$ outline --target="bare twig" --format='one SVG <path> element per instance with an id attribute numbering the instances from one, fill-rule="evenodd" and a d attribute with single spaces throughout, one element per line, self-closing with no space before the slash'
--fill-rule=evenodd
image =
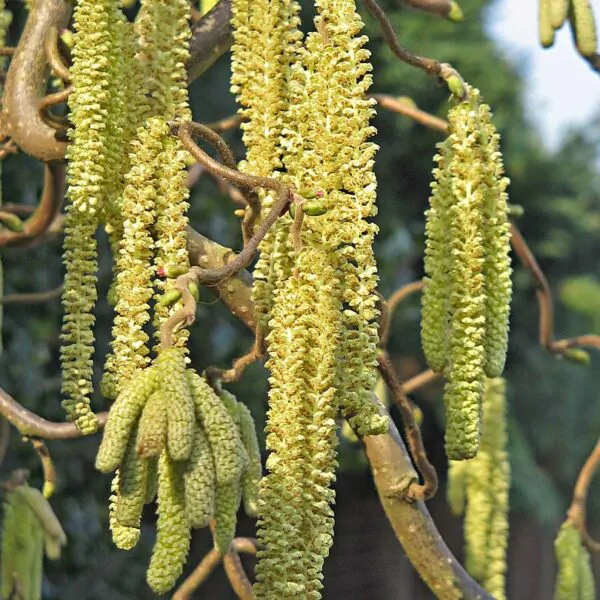
<path id="1" fill-rule="evenodd" d="M 39 101 L 38 108 L 40 114 L 45 123 L 54 129 L 60 131 L 68 129 L 69 123 L 65 117 L 60 117 L 55 115 L 51 112 L 51 108 L 66 102 L 71 92 L 71 87 L 67 87 L 61 91 L 46 95 Z"/>
<path id="2" fill-rule="evenodd" d="M 405 432 L 413 459 L 424 480 L 423 485 L 416 482 L 411 483 L 406 490 L 406 497 L 412 500 L 426 500 L 431 498 L 437 490 L 438 484 L 437 474 L 427 457 L 423 443 L 420 430 L 415 420 L 413 410 L 401 384 L 396 375 L 392 364 L 386 352 L 380 352 L 377 358 L 378 368 L 388 387 L 401 414 Z"/>
<path id="3" fill-rule="evenodd" d="M 60 78 L 63 82 L 67 84 L 71 82 L 70 74 L 68 65 L 65 62 L 60 52 L 60 40 L 58 30 L 55 26 L 51 26 L 48 30 L 44 43 L 44 48 L 49 65 L 53 73 Z"/>
<path id="4" fill-rule="evenodd" d="M 33 293 L 10 294 L 0 297 L 0 304 L 6 305 L 11 304 L 30 304 L 41 303 L 59 298 L 60 298 L 64 287 L 61 285 L 49 291 Z"/>
<path id="5" fill-rule="evenodd" d="M 52 440 L 77 438 L 83 435 L 79 429 L 72 423 L 58 423 L 50 422 L 25 408 L 11 397 L 4 389 L 0 388 L 0 412 L 6 419 L 10 423 L 25 437 L 34 437 Z M 107 413 L 99 413 L 97 416 L 99 426 L 102 427 L 106 421 Z"/>
<path id="6" fill-rule="evenodd" d="M 421 373 L 402 383 L 402 388 L 405 394 L 409 394 L 415 392 L 420 388 L 437 379 L 442 376 L 440 374 L 436 373 L 429 368 Z"/>
<path id="7" fill-rule="evenodd" d="M 564 356 L 570 359 L 569 350 L 573 348 L 581 348 L 586 347 L 600 350 L 600 335 L 588 334 L 566 339 L 554 340 L 554 316 L 553 295 L 547 280 L 536 259 L 516 225 L 511 224 L 511 242 L 513 249 L 526 269 L 530 271 L 536 283 L 536 294 L 540 311 L 539 324 L 539 340 L 541 345 L 553 354 Z"/>
<path id="8" fill-rule="evenodd" d="M 385 41 L 394 55 L 400 60 L 411 66 L 422 70 L 429 75 L 434 76 L 447 82 L 453 81 L 457 83 L 460 90 L 452 90 L 458 97 L 463 98 L 466 94 L 466 89 L 461 76 L 452 66 L 446 63 L 440 63 L 438 60 L 414 55 L 402 47 L 399 43 L 393 28 L 385 12 L 376 0 L 363 0 L 367 9 L 378 22 L 380 26 Z"/>
<path id="9" fill-rule="evenodd" d="M 448 122 L 445 120 L 420 109 L 410 103 L 388 95 L 380 94 L 373 94 L 372 96 L 382 108 L 401 114 L 410 118 L 416 122 L 426 127 L 446 133 L 448 132 Z"/>
<path id="10" fill-rule="evenodd" d="M 32 215 L 25 221 L 23 231 L 17 232 L 4 229 L 0 231 L 0 247 L 13 246 L 31 246 L 38 242 L 51 226 L 61 207 L 64 193 L 65 169 L 63 164 L 54 161 L 45 164 L 43 190 L 41 200 Z"/>
<path id="11" fill-rule="evenodd" d="M 462 12 L 457 3 L 450 0 L 402 0 L 402 2 L 415 9 L 442 17 L 454 21 L 458 21 L 462 20 Z"/>
<path id="12" fill-rule="evenodd" d="M 218 121 L 206 124 L 207 128 L 208 127 L 217 133 L 222 133 L 233 129 L 237 129 L 240 125 L 242 121 L 242 117 L 238 114 L 234 114 L 224 118 Z"/>
<path id="13" fill-rule="evenodd" d="M 214 549 L 208 552 L 190 576 L 178 587 L 173 596 L 173 600 L 188 600 L 193 592 L 208 578 L 223 559 L 225 571 L 236 594 L 244 600 L 252 600 L 251 586 L 239 559 L 238 553 L 244 553 L 256 555 L 257 549 L 256 540 L 249 538 L 235 538 L 232 543 L 232 549 L 224 558 Z"/>
<path id="14" fill-rule="evenodd" d="M 407 297 L 417 292 L 421 292 L 425 283 L 421 280 L 411 282 L 403 286 L 393 293 L 386 302 L 387 318 L 381 331 L 381 345 L 385 348 L 389 340 L 390 330 L 390 325 L 395 311 L 399 303 L 403 301 Z"/>
<path id="15" fill-rule="evenodd" d="M 43 440 L 35 438 L 32 438 L 31 442 L 39 457 L 42 464 L 44 477 L 43 492 L 44 497 L 49 498 L 54 492 L 56 481 L 56 471 L 50 454 L 48 448 Z"/>
<path id="16" fill-rule="evenodd" d="M 587 529 L 586 522 L 586 509 L 588 490 L 594 475 L 600 463 L 600 441 L 598 441 L 594 449 L 587 459 L 577 479 L 574 489 L 572 501 L 567 514 L 569 519 L 578 530 L 580 531 L 583 541 L 590 551 L 596 552 L 600 552 L 600 543 L 592 538 Z"/>

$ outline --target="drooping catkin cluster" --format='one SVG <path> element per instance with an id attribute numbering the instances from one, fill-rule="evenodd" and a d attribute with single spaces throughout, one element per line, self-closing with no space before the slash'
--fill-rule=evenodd
<path id="1" fill-rule="evenodd" d="M 64 397 L 63 404 L 69 417 L 83 433 L 93 433 L 97 427 L 97 421 L 90 407 L 90 397 L 92 393 L 94 307 L 97 296 L 96 286 L 97 252 L 95 235 L 101 211 L 106 201 L 107 181 L 107 134 L 111 81 L 109 75 L 109 59 L 112 43 L 110 25 L 114 10 L 118 10 L 115 0 L 79 0 L 74 12 L 74 40 L 72 74 L 73 86 L 69 99 L 70 117 L 74 127 L 70 132 L 71 143 L 68 149 L 68 201 L 65 218 L 64 263 L 66 268 L 63 297 L 64 315 L 62 332 L 61 360 L 63 373 L 62 392 Z"/>
<path id="2" fill-rule="evenodd" d="M 95 466 L 102 472 L 116 472 L 112 487 L 110 517 L 114 543 L 121 549 L 131 549 L 139 539 L 141 514 L 144 504 L 152 502 L 157 494 L 158 510 L 157 537 L 147 576 L 149 585 L 159 594 L 170 590 L 181 573 L 189 550 L 190 528 L 205 528 L 214 517 L 216 524 L 214 534 L 216 548 L 223 554 L 227 551 L 235 534 L 236 516 L 242 497 L 247 511 L 256 515 L 258 481 L 261 476 L 260 457 L 252 416 L 230 393 L 222 401 L 203 378 L 186 367 L 182 352 L 177 347 L 162 349 L 152 366 L 137 373 L 125 387 L 111 408 Z"/>
<path id="3" fill-rule="evenodd" d="M 276 37 L 290 24 L 277 22 L 283 15 L 274 11 L 259 31 L 256 22 L 248 18 L 249 4 L 240 1 L 237 9 L 238 45 L 233 49 L 240 54 L 234 75 L 242 104 L 250 117 L 247 134 L 249 156 L 260 156 L 267 168 L 274 169 L 281 154 L 285 170 L 284 181 L 294 187 L 304 199 L 317 199 L 306 207 L 301 233 L 294 249 L 290 239 L 274 236 L 262 255 L 255 297 L 260 300 L 273 285 L 277 288 L 261 309 L 270 330 L 268 337 L 270 385 L 267 431 L 268 473 L 260 488 L 259 541 L 264 548 L 259 553 L 255 591 L 258 598 L 321 598 L 323 561 L 331 546 L 333 531 L 333 489 L 336 449 L 335 418 L 340 409 L 361 435 L 384 432 L 388 421 L 379 416 L 369 396 L 375 383 L 377 317 L 375 289 L 377 278 L 371 245 L 377 228 L 369 220 L 374 216 L 375 180 L 372 169 L 376 146 L 367 140 L 375 131 L 369 124 L 374 109 L 365 94 L 371 82 L 368 50 L 363 48 L 366 38 L 359 35 L 363 25 L 350 0 L 317 2 L 316 32 L 309 34 L 304 45 L 295 44 L 290 69 L 282 69 L 280 55 L 268 43 L 268 29 Z M 261 69 L 247 69 L 253 63 L 243 42 L 249 27 L 264 39 L 270 63 L 281 68 L 279 79 L 270 74 L 275 90 L 266 107 L 261 94 L 243 95 L 264 85 Z M 278 81 L 286 84 L 287 103 L 279 145 L 255 138 L 258 133 L 271 130 L 261 116 L 271 119 L 276 134 L 279 124 L 274 113 L 282 94 Z M 301 40 L 297 31 L 291 39 Z"/>
<path id="4" fill-rule="evenodd" d="M 49 503 L 40 491 L 25 484 L 14 488 L 6 494 L 3 508 L 1 572 L 1 593 L 3 598 L 10 598 L 17 588 L 21 600 L 42 600 L 43 557 L 44 553 L 50 560 L 56 560 L 60 557 L 61 549 L 66 543 L 66 536 Z"/>
<path id="5" fill-rule="evenodd" d="M 236 0 L 232 5 L 234 36 L 234 45 L 232 49 L 232 67 L 231 88 L 241 107 L 243 140 L 247 150 L 246 159 L 239 164 L 240 171 L 260 176 L 279 177 L 282 166 L 282 153 L 281 136 L 286 124 L 287 109 L 289 100 L 289 70 L 297 56 L 301 36 L 298 17 L 299 5 L 295 0 L 260 1 Z M 266 235 L 259 247 L 260 257 L 253 271 L 254 282 L 252 296 L 256 318 L 263 330 L 267 331 L 274 296 L 291 271 L 291 243 L 289 238 L 290 218 L 286 216 L 279 219 Z M 262 218 L 268 213 L 273 203 L 273 193 L 258 192 L 262 203 Z"/>
<path id="6" fill-rule="evenodd" d="M 483 407 L 483 431 L 480 450 L 474 459 L 461 461 L 451 461 L 448 477 L 448 498 L 451 509 L 456 515 L 465 512 L 465 545 L 466 567 L 470 574 L 481 583 L 486 590 L 499 600 L 505 599 L 506 552 L 508 539 L 508 522 L 510 475 L 510 468 L 507 451 L 505 384 L 501 378 L 487 379 Z"/>
<path id="7" fill-rule="evenodd" d="M 539 37 L 541 45 L 546 48 L 550 47 L 554 44 L 555 32 L 562 27 L 568 19 L 578 51 L 583 57 L 592 58 L 597 51 L 597 32 L 591 0 L 539 0 L 538 26 L 539 30 Z"/>
<path id="8" fill-rule="evenodd" d="M 476 456 L 480 438 L 481 400 L 485 376 L 496 377 L 502 373 L 507 349 L 510 301 L 512 291 L 510 259 L 510 229 L 507 217 L 507 180 L 504 176 L 498 135 L 492 123 L 489 107 L 481 102 L 478 90 L 469 87 L 469 98 L 452 109 L 449 114 L 450 135 L 438 148 L 429 209 L 426 213 L 425 288 L 423 295 L 421 333 L 423 349 L 430 367 L 437 372 L 443 372 L 448 381 L 445 391 L 446 417 L 446 451 L 449 458 L 456 461 Z"/>
<path id="9" fill-rule="evenodd" d="M 588 550 L 583 545 L 580 531 L 567 519 L 562 525 L 555 541 L 555 552 L 558 565 L 558 570 L 554 594 L 554 600 L 594 600 L 596 596 L 594 579 Z"/>

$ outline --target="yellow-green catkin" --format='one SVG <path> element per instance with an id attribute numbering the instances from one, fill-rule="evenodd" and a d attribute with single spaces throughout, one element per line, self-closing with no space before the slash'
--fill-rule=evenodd
<path id="1" fill-rule="evenodd" d="M 3 598 L 9 598 L 18 584 L 19 596 L 25 600 L 41 600 L 42 596 L 43 558 L 44 532 L 36 515 L 22 500 L 17 492 L 8 492 L 4 505 L 4 513 L 2 525 L 1 590 Z"/>
<path id="2" fill-rule="evenodd" d="M 224 404 L 203 378 L 189 368 L 186 374 L 195 405 L 196 417 L 198 423 L 205 433 L 209 443 L 214 460 L 215 470 L 215 480 L 217 484 L 226 485 L 234 483 L 239 485 L 239 481 L 247 465 L 247 456 L 236 425 Z"/>
<path id="3" fill-rule="evenodd" d="M 554 600 L 595 600 L 595 585 L 588 550 L 583 546 L 580 531 L 568 520 L 563 523 L 555 541 L 555 552 L 558 565 L 558 570 L 554 594 Z"/>
<path id="4" fill-rule="evenodd" d="M 187 522 L 191 528 L 202 528 L 207 526 L 214 515 L 215 507 L 215 490 L 214 463 L 211 449 L 205 434 L 201 428 L 197 427 L 195 431 L 193 450 L 184 474 L 185 494 L 185 507 Z"/>
<path id="5" fill-rule="evenodd" d="M 320 598 L 323 562 L 329 551 L 333 536 L 333 513 L 331 507 L 335 497 L 331 485 L 335 478 L 336 450 L 335 416 L 337 412 L 334 383 L 336 334 L 339 315 L 334 290 L 339 284 L 323 250 L 306 245 L 296 260 L 297 270 L 287 279 L 274 307 L 269 338 L 270 355 L 267 365 L 271 373 L 267 427 L 267 474 L 260 483 L 258 535 L 261 547 L 256 573 L 255 596 L 260 599 Z"/>
<path id="6" fill-rule="evenodd" d="M 96 458 L 96 468 L 102 472 L 108 473 L 117 470 L 123 459 L 131 436 L 146 402 L 155 390 L 157 385 L 156 374 L 152 369 L 146 369 L 133 378 L 119 395 L 111 407 L 104 430 L 102 440 Z"/>
<path id="7" fill-rule="evenodd" d="M 162 174 L 157 159 L 161 152 L 165 124 L 161 118 L 152 118 L 137 133 L 137 139 L 132 143 L 131 168 L 125 178 L 126 184 L 120 204 L 123 223 L 123 231 L 116 260 L 117 269 L 116 292 L 117 296 L 116 313 L 113 325 L 113 354 L 106 366 L 109 379 L 103 380 L 103 393 L 117 395 L 134 375 L 149 364 L 148 335 L 144 328 L 149 319 L 150 302 L 153 295 L 153 271 L 152 260 L 154 249 L 153 226 L 156 219 L 156 206 L 158 193 L 156 181 Z"/>
<path id="8" fill-rule="evenodd" d="M 452 514 L 456 516 L 460 516 L 464 513 L 466 504 L 466 490 L 470 461 L 449 461 L 447 488 L 447 498 Z"/>
<path id="9" fill-rule="evenodd" d="M 97 428 L 97 421 L 90 407 L 93 365 L 92 360 L 94 337 L 92 329 L 95 320 L 93 310 L 97 296 L 96 286 L 97 252 L 95 235 L 100 212 L 105 201 L 106 181 L 110 175 L 106 171 L 108 106 L 110 97 L 109 56 L 112 42 L 109 25 L 111 12 L 115 9 L 116 0 L 81 0 L 76 6 L 74 13 L 74 35 L 73 64 L 70 71 L 73 82 L 69 98 L 70 118 L 74 126 L 70 131 L 70 144 L 67 153 L 69 164 L 67 178 L 68 184 L 63 261 L 66 268 L 63 297 L 64 315 L 62 333 L 61 359 L 63 374 L 62 393 L 64 397 L 63 404 L 69 417 L 83 433 L 93 433 Z"/>
<path id="10" fill-rule="evenodd" d="M 538 34 L 541 45 L 545 48 L 551 47 L 554 43 L 555 33 L 552 21 L 552 0 L 539 0 L 538 9 Z"/>
<path id="11" fill-rule="evenodd" d="M 148 472 L 148 460 L 138 457 L 136 449 L 138 433 L 137 427 L 130 439 L 124 459 L 120 467 L 120 471 L 118 495 L 115 501 L 115 519 L 121 526 L 139 529 L 142 512 L 146 497 Z"/>
<path id="12" fill-rule="evenodd" d="M 479 446 L 481 418 L 481 400 L 485 376 L 498 377 L 504 369 L 508 340 L 510 302 L 512 291 L 510 257 L 510 228 L 507 216 L 507 180 L 504 176 L 498 135 L 492 123 L 489 107 L 481 102 L 479 91 L 468 86 L 468 98 L 449 111 L 450 135 L 439 147 L 432 188 L 431 207 L 427 212 L 425 266 L 426 274 L 421 327 L 424 352 L 432 368 L 445 374 L 447 381 L 445 392 L 446 416 L 446 452 L 450 460 L 463 460 L 475 456 Z"/>
<path id="13" fill-rule="evenodd" d="M 241 487 L 238 481 L 231 484 L 217 484 L 216 488 L 215 507 L 215 529 L 213 535 L 215 547 L 218 552 L 223 555 L 229 550 L 232 542 L 235 535 L 237 520 L 236 516 L 239 509 L 242 497 Z"/>
<path id="14" fill-rule="evenodd" d="M 153 367 L 160 376 L 160 391 L 168 401 L 167 416 L 167 447 L 170 458 L 177 461 L 187 460 L 191 455 L 196 425 L 195 404 L 187 379 L 185 360 L 180 350 L 174 347 L 162 349 Z"/>
<path id="15" fill-rule="evenodd" d="M 437 164 L 433 171 L 434 179 L 431 184 L 430 206 L 426 213 L 426 241 L 424 259 L 425 277 L 422 301 L 421 338 L 424 354 L 431 369 L 438 373 L 442 373 L 446 365 L 448 353 L 449 327 L 450 273 L 452 266 L 452 259 L 449 252 L 450 242 L 450 211 L 452 195 L 450 178 L 447 167 L 451 152 L 451 145 L 448 139 L 438 145 L 438 151 L 435 157 Z"/>
<path id="16" fill-rule="evenodd" d="M 282 167 L 281 133 L 286 124 L 285 116 L 289 93 L 288 71 L 295 57 L 301 37 L 298 18 L 299 4 L 294 0 L 259 1 L 235 0 L 232 4 L 232 22 L 234 34 L 234 44 L 232 48 L 232 92 L 236 94 L 243 120 L 242 127 L 244 143 L 247 149 L 246 159 L 239 164 L 240 170 L 254 175 L 278 177 Z M 260 244 L 260 257 L 254 270 L 253 301 L 257 319 L 261 327 L 266 331 L 273 298 L 282 281 L 291 271 L 290 245 L 289 236 L 290 218 L 286 216 L 279 219 Z M 262 217 L 266 216 L 274 202 L 273 194 L 260 191 L 259 196 L 262 202 Z"/>
<path id="17" fill-rule="evenodd" d="M 159 457 L 166 444 L 167 434 L 167 413 L 168 403 L 167 398 L 162 391 L 157 390 L 150 396 L 143 409 L 140 418 L 136 449 L 137 454 L 142 458 L 155 458 Z"/>
<path id="18" fill-rule="evenodd" d="M 561 28 L 565 21 L 568 15 L 569 7 L 570 0 L 550 0 L 551 22 L 552 26 L 555 30 Z"/>
<path id="19" fill-rule="evenodd" d="M 136 546 L 140 536 L 140 529 L 137 527 L 129 527 L 121 525 L 116 518 L 116 509 L 119 496 L 120 480 L 120 472 L 117 470 L 111 483 L 111 492 L 109 500 L 109 525 L 114 543 L 117 548 L 123 550 L 130 550 Z"/>
<path id="20" fill-rule="evenodd" d="M 249 461 L 248 467 L 242 479 L 242 488 L 244 507 L 246 514 L 250 516 L 257 516 L 258 512 L 258 493 L 260 481 L 262 477 L 262 466 L 260 449 L 256 432 L 255 422 L 250 411 L 245 404 L 239 402 L 237 405 L 237 410 L 239 417 L 239 426 L 241 438 L 247 453 Z"/>
<path id="21" fill-rule="evenodd" d="M 183 479 L 183 467 L 170 459 L 167 452 L 163 452 L 159 460 L 158 511 L 157 536 L 147 574 L 147 581 L 152 590 L 159 594 L 165 594 L 171 589 L 182 572 L 189 549 L 190 541 L 190 531 L 185 512 L 185 493 Z"/>
<path id="22" fill-rule="evenodd" d="M 343 414 L 361 435 L 382 433 L 387 427 L 387 419 L 380 416 L 371 400 L 371 392 L 376 382 L 377 322 L 378 317 L 376 289 L 377 273 L 372 246 L 377 227 L 371 221 L 376 213 L 375 199 L 376 183 L 373 168 L 377 146 L 368 140 L 376 131 L 370 124 L 374 102 L 365 96 L 372 82 L 369 50 L 364 48 L 367 38 L 360 35 L 363 25 L 353 3 L 345 0 L 329 0 L 317 3 L 316 31 L 308 35 L 301 62 L 292 65 L 292 80 L 290 86 L 293 96 L 287 119 L 292 124 L 284 133 L 285 164 L 290 180 L 298 190 L 318 195 L 324 215 L 304 218 L 302 236 L 303 244 L 318 244 L 327 249 L 328 260 L 334 269 L 339 284 L 333 291 L 339 304 L 338 359 L 337 398 Z"/>
<path id="23" fill-rule="evenodd" d="M 465 544 L 466 566 L 469 573 L 483 585 L 486 590 L 499 600 L 504 600 L 505 595 L 506 552 L 508 539 L 508 523 L 510 472 L 507 450 L 505 385 L 503 378 L 487 379 L 483 407 L 484 415 L 481 448 L 474 459 L 465 462 L 467 506 L 465 516 Z"/>
<path id="24" fill-rule="evenodd" d="M 597 33 L 594 15 L 590 0 L 571 0 L 571 4 L 570 21 L 578 51 L 583 57 L 591 57 L 597 52 Z"/>

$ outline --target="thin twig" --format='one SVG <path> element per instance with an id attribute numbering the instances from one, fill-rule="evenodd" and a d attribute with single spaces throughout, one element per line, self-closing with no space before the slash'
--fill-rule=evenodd
<path id="1" fill-rule="evenodd" d="M 44 177 L 42 197 L 33 214 L 25 222 L 23 232 L 16 232 L 5 229 L 0 231 L 0 247 L 15 246 L 30 246 L 40 240 L 49 229 L 60 211 L 64 193 L 65 165 L 55 161 L 44 164 Z"/>
<path id="2" fill-rule="evenodd" d="M 17 294 L 9 294 L 0 297 L 0 304 L 6 305 L 11 304 L 31 304 L 40 303 L 60 298 L 64 287 L 61 285 L 49 291 L 41 292 Z"/>
<path id="3" fill-rule="evenodd" d="M 206 124 L 207 128 L 208 127 L 217 133 L 222 133 L 234 129 L 238 128 L 242 122 L 242 118 L 240 114 L 236 114 L 223 118 L 218 121 Z"/>
<path id="4" fill-rule="evenodd" d="M 442 376 L 440 374 L 436 373 L 430 369 L 427 369 L 402 383 L 402 388 L 405 394 L 409 394 L 415 392 L 420 388 L 437 379 Z"/>
<path id="5" fill-rule="evenodd" d="M 584 543 L 590 551 L 596 552 L 600 552 L 600 543 L 592 538 L 587 529 L 586 520 L 586 509 L 588 490 L 594 475 L 600 463 L 600 441 L 598 441 L 594 449 L 587 459 L 577 479 L 574 489 L 572 501 L 567 514 L 569 519 L 580 532 Z"/>
<path id="6" fill-rule="evenodd" d="M 423 484 L 413 483 L 407 487 L 406 493 L 407 497 L 413 500 L 426 500 L 431 498 L 437 490 L 438 484 L 437 474 L 427 457 L 423 443 L 420 430 L 415 420 L 413 410 L 401 384 L 396 375 L 392 364 L 386 352 L 380 352 L 377 358 L 378 368 L 387 385 L 402 416 L 405 432 L 413 459 L 423 479 Z"/>
<path id="7" fill-rule="evenodd" d="M 66 87 L 65 89 L 45 96 L 38 102 L 38 109 L 42 118 L 47 125 L 58 131 L 62 131 L 67 129 L 69 125 L 68 119 L 54 115 L 51 111 L 52 107 L 65 103 L 68 99 L 71 92 L 71 87 Z"/>
<path id="8" fill-rule="evenodd" d="M 448 132 L 448 122 L 445 120 L 420 109 L 415 106 L 391 96 L 383 94 L 373 94 L 372 96 L 382 108 L 401 114 L 410 118 L 416 122 L 426 127 L 446 133 Z"/>
<path id="9" fill-rule="evenodd" d="M 240 600 L 254 600 L 254 595 L 252 590 L 252 586 L 245 571 L 238 554 L 235 550 L 230 550 L 223 558 L 223 563 L 226 574 L 233 590 Z"/>
<path id="10" fill-rule="evenodd" d="M 261 328 L 256 328 L 255 339 L 252 347 L 247 353 L 233 361 L 231 368 L 220 373 L 220 378 L 225 382 L 229 382 L 238 381 L 243 374 L 246 368 L 255 362 L 262 359 L 265 353 L 265 342 Z"/>
<path id="11" fill-rule="evenodd" d="M 385 41 L 392 52 L 397 58 L 409 65 L 420 69 L 429 75 L 437 77 L 447 82 L 454 78 L 461 88 L 460 93 L 456 94 L 462 99 L 466 93 L 466 88 L 461 76 L 452 66 L 446 63 L 440 63 L 438 60 L 414 55 L 402 47 L 397 40 L 395 32 L 385 12 L 376 0 L 363 0 L 367 9 L 378 22 L 380 26 Z"/>
<path id="12" fill-rule="evenodd" d="M 386 322 L 382 328 L 381 337 L 381 345 L 385 348 L 389 340 L 390 330 L 390 325 L 395 311 L 399 303 L 403 301 L 407 297 L 423 289 L 424 283 L 422 279 L 417 281 L 411 282 L 401 287 L 389 297 L 386 303 L 387 311 L 387 318 Z"/>
<path id="13" fill-rule="evenodd" d="M 45 39 L 44 46 L 47 60 L 54 74 L 60 78 L 63 82 L 67 84 L 71 83 L 69 68 L 65 62 L 60 52 L 60 39 L 58 30 L 55 26 L 49 27 L 49 29 Z"/>
<path id="14" fill-rule="evenodd" d="M 173 596 L 173 600 L 185 600 L 189 599 L 191 595 L 212 573 L 219 564 L 222 558 L 220 554 L 217 550 L 213 549 L 206 554 L 190 576 L 188 576 L 175 592 Z"/>
<path id="15" fill-rule="evenodd" d="M 456 3 L 451 0 L 401 0 L 407 5 L 418 10 L 442 17 L 454 21 L 458 21 L 462 19 L 462 13 Z"/>
<path id="16" fill-rule="evenodd" d="M 553 354 L 560 355 L 570 359 L 568 351 L 573 348 L 581 348 L 586 347 L 600 350 L 600 335 L 588 334 L 566 339 L 554 340 L 554 311 L 552 291 L 545 276 L 536 259 L 516 225 L 511 224 L 511 242 L 513 249 L 526 269 L 530 271 L 534 278 L 536 285 L 536 294 L 540 312 L 539 323 L 539 341 L 541 345 Z"/>
<path id="17" fill-rule="evenodd" d="M 4 389 L 0 388 L 0 412 L 6 419 L 10 423 L 25 437 L 35 437 L 50 440 L 69 439 L 83 437 L 81 432 L 73 423 L 59 423 L 51 422 L 41 417 L 25 408 L 11 397 Z M 96 415 L 98 420 L 99 427 L 103 427 L 108 413 L 104 412 Z"/>
<path id="18" fill-rule="evenodd" d="M 42 464 L 44 477 L 43 492 L 44 497 L 49 498 L 54 492 L 56 481 L 56 471 L 50 454 L 48 448 L 43 440 L 36 438 L 31 439 L 32 444 L 38 455 Z"/>

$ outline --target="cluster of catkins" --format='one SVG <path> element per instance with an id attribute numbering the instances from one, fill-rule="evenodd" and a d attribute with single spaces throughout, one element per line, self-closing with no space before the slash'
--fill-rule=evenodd
<path id="1" fill-rule="evenodd" d="M 253 292 L 258 321 L 266 336 L 270 387 L 267 425 L 268 473 L 260 486 L 258 537 L 261 546 L 254 594 L 259 599 L 321 598 L 323 562 L 333 542 L 333 511 L 336 452 L 336 418 L 340 412 L 362 436 L 385 432 L 388 418 L 380 416 L 370 394 L 376 382 L 376 355 L 378 342 L 377 273 L 373 252 L 376 180 L 372 168 L 377 147 L 368 139 L 376 132 L 370 124 L 374 102 L 366 96 L 372 77 L 363 25 L 353 0 L 316 0 L 315 30 L 304 37 L 299 26 L 299 3 L 293 0 L 235 0 L 232 5 L 235 44 L 232 50 L 232 83 L 244 116 L 243 131 L 248 156 L 239 168 L 250 173 L 279 178 L 306 200 L 291 215 L 281 218 L 261 244 Z M 304 216 L 300 233 L 291 224 L 301 210 Z M 263 199 L 266 212 L 274 201 L 267 193 Z"/>
<path id="2" fill-rule="evenodd" d="M 555 32 L 559 29 L 568 21 L 572 31 L 578 51 L 584 57 L 591 58 L 597 53 L 597 33 L 591 0 L 539 0 L 539 36 L 542 46 L 546 48 L 550 47 L 554 44 Z"/>
<path id="3" fill-rule="evenodd" d="M 248 409 L 223 390 L 220 398 L 201 376 L 186 367 L 184 358 L 179 349 L 171 347 L 161 351 L 152 366 L 136 375 L 121 393 L 111 408 L 95 465 L 102 472 L 118 471 L 114 480 L 110 508 L 110 523 L 114 541 L 119 548 L 129 550 L 136 544 L 140 535 L 140 523 L 143 506 L 157 498 L 158 508 L 157 537 L 147 575 L 149 585 L 159 594 L 170 590 L 181 573 L 188 554 L 191 528 L 205 528 L 214 519 L 215 547 L 222 553 L 227 552 L 235 534 L 236 516 L 243 495 L 246 513 L 256 516 L 258 483 L 262 474 L 260 454 L 253 421 Z"/>
<path id="4" fill-rule="evenodd" d="M 504 176 L 498 134 L 493 126 L 489 107 L 481 102 L 478 90 L 467 87 L 467 98 L 449 111 L 450 133 L 446 140 L 439 144 L 430 207 L 426 212 L 425 286 L 422 303 L 421 339 L 424 352 L 430 367 L 436 372 L 444 374 L 447 380 L 444 397 L 446 408 L 446 450 L 449 460 L 472 459 L 478 452 L 481 426 L 481 406 L 485 377 L 498 377 L 503 372 L 507 348 L 510 302 L 512 291 L 510 257 L 510 227 L 507 217 L 507 180 Z"/>
<path id="5" fill-rule="evenodd" d="M 3 598 L 12 598 L 17 588 L 18 596 L 24 600 L 42 600 L 43 560 L 44 553 L 51 561 L 60 558 L 62 546 L 66 545 L 66 537 L 61 525 L 47 500 L 38 489 L 22 484 L 11 489 L 6 493 L 3 507 L 2 536 L 1 583 L 0 590 Z"/>
<path id="6" fill-rule="evenodd" d="M 483 404 L 483 430 L 479 452 L 474 459 L 449 462 L 447 497 L 452 511 L 456 515 L 465 514 L 464 528 L 466 569 L 481 585 L 498 600 L 505 600 L 506 554 L 509 530 L 508 526 L 510 467 L 507 449 L 505 381 L 500 378 L 486 380 Z"/>
<path id="7" fill-rule="evenodd" d="M 215 544 L 220 553 L 226 553 L 235 534 L 236 516 L 243 496 L 246 512 L 256 516 L 258 485 L 262 472 L 254 424 L 248 409 L 223 390 L 218 396 L 202 377 L 186 366 L 188 331 L 184 328 L 173 332 L 171 346 L 160 343 L 159 329 L 181 305 L 172 280 L 190 269 L 186 241 L 188 191 L 185 184 L 187 153 L 169 130 L 169 120 L 190 120 L 185 64 L 188 59 L 190 4 L 188 0 L 143 0 L 133 24 L 124 17 L 119 0 L 78 0 L 75 7 L 72 88 L 69 104 L 73 128 L 70 133 L 67 205 L 64 251 L 66 271 L 63 301 L 65 312 L 62 335 L 63 395 L 68 416 L 83 433 L 94 433 L 98 423 L 91 409 L 94 306 L 96 298 L 96 229 L 103 224 L 114 254 L 114 281 L 108 296 L 115 309 L 112 352 L 107 359 L 101 389 L 105 398 L 116 399 L 111 408 L 96 463 L 99 471 L 115 472 L 110 505 L 110 526 L 117 547 L 131 549 L 139 539 L 142 507 L 157 496 L 158 514 L 157 537 L 148 573 L 148 582 L 157 593 L 167 593 L 180 575 L 188 553 L 191 529 L 213 525 Z M 149 321 L 159 339 L 150 345 Z"/>
<path id="8" fill-rule="evenodd" d="M 571 521 L 567 520 L 562 525 L 555 542 L 555 552 L 558 565 L 558 570 L 555 588 L 554 600 L 596 600 L 595 583 L 588 550 L 583 545 L 580 531 L 575 527 Z"/>

